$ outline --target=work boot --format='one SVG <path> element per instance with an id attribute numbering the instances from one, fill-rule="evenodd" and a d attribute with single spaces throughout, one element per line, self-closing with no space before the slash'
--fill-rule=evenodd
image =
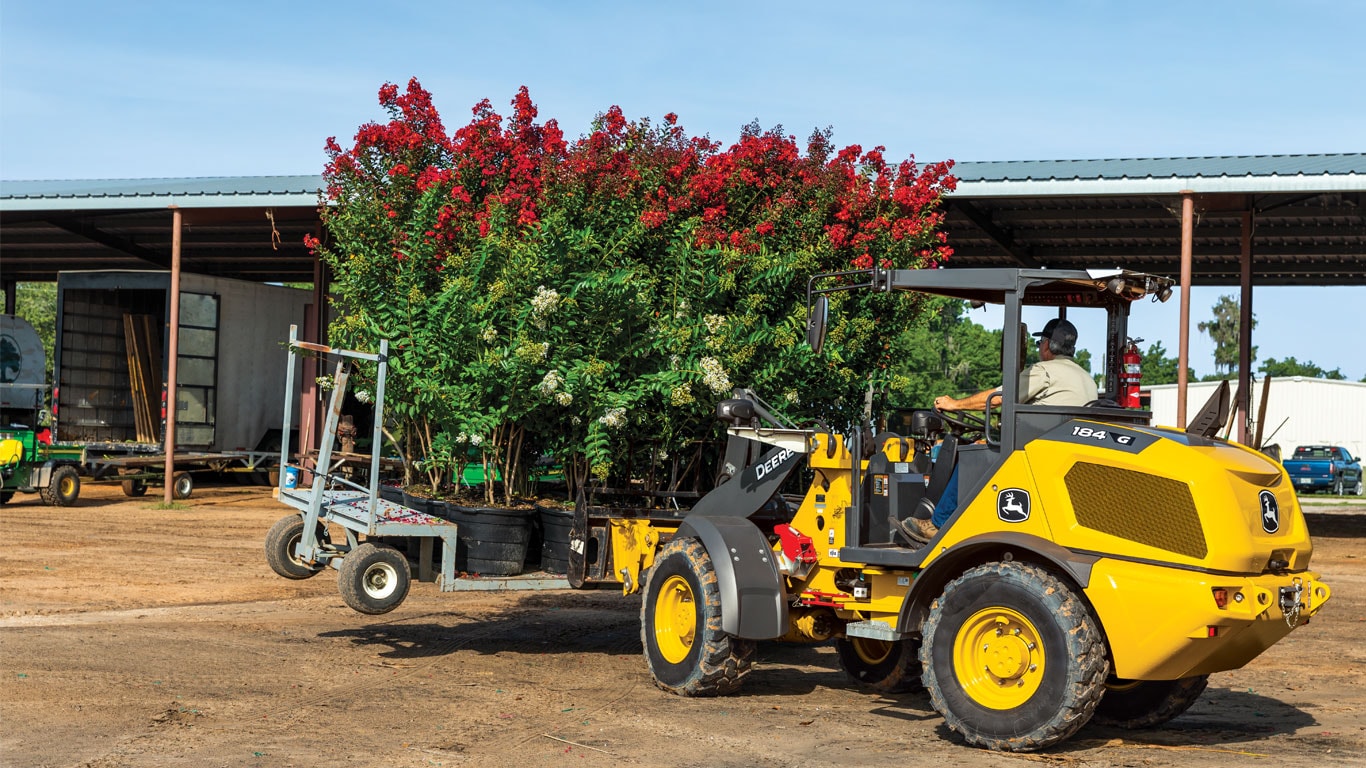
<path id="1" fill-rule="evenodd" d="M 928 519 L 909 517 L 898 522 L 898 526 L 906 537 L 917 543 L 928 543 L 938 532 L 938 528 Z"/>

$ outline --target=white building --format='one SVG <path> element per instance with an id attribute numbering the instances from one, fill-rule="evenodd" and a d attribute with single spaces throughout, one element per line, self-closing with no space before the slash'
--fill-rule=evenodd
<path id="1" fill-rule="evenodd" d="M 1344 446 L 1357 458 L 1366 452 L 1366 383 L 1320 379 L 1296 378 L 1271 378 L 1266 413 L 1262 430 L 1262 443 L 1280 445 L 1283 456 L 1289 456 L 1296 446 L 1315 444 Z M 1183 426 L 1176 424 L 1177 384 L 1149 386 L 1154 425 Z M 1193 382 L 1188 385 L 1186 413 L 1188 421 L 1213 394 L 1219 382 Z M 1253 383 L 1250 404 L 1251 415 L 1254 423 L 1248 435 L 1256 436 L 1255 422 L 1261 403 L 1263 380 Z M 1235 423 L 1229 437 L 1236 439 L 1238 430 Z M 1229 383 L 1236 390 L 1236 380 Z"/>

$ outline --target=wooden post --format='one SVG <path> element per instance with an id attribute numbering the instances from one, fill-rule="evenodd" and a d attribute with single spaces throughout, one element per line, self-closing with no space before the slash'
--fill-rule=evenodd
<path id="1" fill-rule="evenodd" d="M 1252 307 L 1253 302 L 1252 281 L 1252 244 L 1254 224 L 1251 196 L 1249 196 L 1246 208 L 1242 214 L 1241 228 L 1240 279 L 1241 286 L 1240 303 L 1238 397 L 1234 408 L 1238 421 L 1238 442 L 1249 446 L 1248 424 L 1250 417 L 1251 383 L 1251 369 Z"/>
<path id="2" fill-rule="evenodd" d="M 1180 303 L 1179 349 L 1178 354 L 1177 426 L 1185 427 L 1186 423 L 1189 353 L 1190 293 L 1192 274 L 1193 228 L 1193 190 L 1182 190 L 1182 194 Z"/>
<path id="3" fill-rule="evenodd" d="M 170 291 L 167 380 L 166 387 L 167 396 L 166 411 L 164 482 L 164 503 L 168 505 L 173 501 L 175 436 L 177 401 L 177 375 L 182 229 L 182 213 L 176 206 L 172 206 L 173 216 Z"/>

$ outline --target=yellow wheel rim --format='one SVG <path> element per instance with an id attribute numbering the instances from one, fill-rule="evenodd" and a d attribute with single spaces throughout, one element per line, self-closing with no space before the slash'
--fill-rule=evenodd
<path id="1" fill-rule="evenodd" d="M 1038 691 L 1045 671 L 1045 659 L 1038 631 L 1028 619 L 1016 611 L 1002 607 L 993 607 L 976 612 L 964 623 L 954 639 L 953 658 L 958 681 L 965 693 L 981 706 L 998 710 L 1009 710 L 1023 705 Z"/>
<path id="2" fill-rule="evenodd" d="M 687 580 L 675 574 L 665 581 L 656 599 L 654 618 L 654 633 L 660 654 L 670 663 L 677 664 L 685 660 L 693 645 L 696 631 L 697 613 L 693 591 Z"/>
<path id="3" fill-rule="evenodd" d="M 891 655 L 893 651 L 893 644 L 888 641 L 878 640 L 859 637 L 850 638 L 852 648 L 860 661 L 870 666 L 876 665 L 885 662 Z"/>
<path id="4" fill-rule="evenodd" d="M 76 480 L 68 476 L 66 476 L 61 478 L 59 485 L 59 491 L 61 495 L 65 497 L 74 494 Z"/>

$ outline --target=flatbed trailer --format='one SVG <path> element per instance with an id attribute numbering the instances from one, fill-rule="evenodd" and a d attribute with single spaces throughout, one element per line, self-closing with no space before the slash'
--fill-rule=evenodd
<path id="1" fill-rule="evenodd" d="M 137 443 L 91 443 L 79 447 L 79 465 L 90 483 L 120 483 L 126 496 L 137 497 L 145 495 L 147 488 L 165 485 L 166 454 L 162 445 Z M 273 473 L 278 454 L 266 451 L 191 451 L 177 451 L 173 457 L 172 487 L 174 499 L 185 499 L 191 496 L 194 486 L 193 474 L 203 472 L 226 473 Z"/>

